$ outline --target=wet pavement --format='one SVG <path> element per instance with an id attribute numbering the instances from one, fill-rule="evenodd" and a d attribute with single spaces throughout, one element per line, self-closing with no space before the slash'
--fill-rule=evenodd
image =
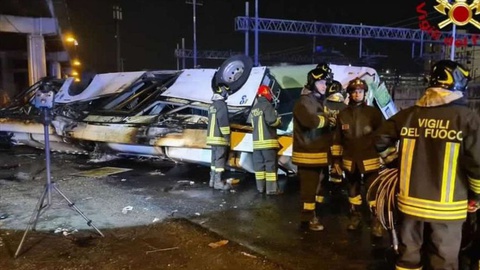
<path id="1" fill-rule="evenodd" d="M 371 238 L 367 221 L 357 232 L 347 231 L 348 205 L 346 195 L 342 194 L 328 197 L 322 219 L 326 230 L 318 232 L 306 232 L 299 229 L 300 208 L 299 183 L 295 177 L 281 176 L 280 181 L 285 193 L 277 196 L 268 196 L 257 193 L 253 175 L 240 172 L 229 172 L 227 176 L 239 178 L 240 182 L 233 191 L 217 191 L 208 187 L 209 168 L 188 164 L 174 164 L 169 161 L 124 159 L 100 164 L 88 164 L 86 156 L 74 156 L 62 154 L 52 154 L 52 177 L 59 180 L 60 186 L 71 199 L 78 201 L 77 205 L 100 228 L 128 226 L 130 221 L 137 225 L 141 222 L 150 223 L 155 219 L 160 220 L 176 217 L 185 218 L 220 235 L 225 239 L 236 242 L 289 269 L 393 269 L 393 253 L 390 247 L 390 242 L 387 232 L 381 240 Z M 40 175 L 46 173 L 37 167 L 44 163 L 41 151 L 35 151 L 28 157 L 29 149 L 22 148 L 20 152 L 15 150 L 0 153 L 1 163 L 13 165 L 18 163 L 22 166 L 7 170 L 16 176 L 10 178 L 6 177 L 6 170 L 1 170 L 4 177 L 0 182 L 0 210 L 8 211 L 11 216 L 2 221 L 1 228 L 14 229 L 24 229 L 41 192 L 44 179 L 26 180 L 14 180 L 22 172 L 27 175 L 33 171 Z M 70 176 L 70 172 L 87 170 L 104 166 L 131 168 L 131 171 L 93 179 Z M 21 204 L 10 201 L 12 192 L 24 192 L 30 199 Z M 133 204 L 134 211 L 128 216 L 120 213 L 121 207 Z M 62 224 L 67 225 L 65 219 L 74 219 L 78 222 L 75 212 L 71 211 L 63 219 Z M 102 201 L 114 196 L 120 202 L 116 205 Z M 40 229 L 52 229 L 50 223 L 39 222 Z M 58 218 L 54 212 L 45 217 L 45 221 L 52 221 Z M 35 181 L 39 187 L 34 191 L 26 187 Z M 369 219 L 368 209 L 364 209 L 365 219 Z M 83 222 L 80 218 L 80 223 L 75 224 L 80 230 Z M 98 201 L 94 207 L 88 204 L 94 201 Z M 19 205 L 23 205 L 23 211 L 18 209 Z"/>

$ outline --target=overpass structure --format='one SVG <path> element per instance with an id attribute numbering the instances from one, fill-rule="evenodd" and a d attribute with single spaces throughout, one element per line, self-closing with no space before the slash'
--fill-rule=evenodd
<path id="1" fill-rule="evenodd" d="M 70 69 L 72 65 L 71 63 L 75 48 L 66 43 L 64 33 L 71 31 L 67 7 L 63 1 L 47 0 L 24 0 L 20 1 L 8 0 L 1 0 L 0 6 L 0 89 L 11 92 L 26 87 L 24 77 L 28 77 L 28 82 L 30 86 L 44 76 L 60 77 L 62 73 Z"/>

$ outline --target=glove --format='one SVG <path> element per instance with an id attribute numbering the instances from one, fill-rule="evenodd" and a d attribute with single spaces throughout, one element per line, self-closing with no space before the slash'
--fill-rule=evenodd
<path id="1" fill-rule="evenodd" d="M 339 175 L 339 176 L 343 175 L 343 171 L 341 167 L 339 162 L 334 162 L 331 169 L 331 173 L 334 174 Z"/>
<path id="2" fill-rule="evenodd" d="M 335 127 L 336 125 L 336 118 L 334 117 L 328 117 L 329 126 L 331 127 Z"/>
<path id="3" fill-rule="evenodd" d="M 387 148 L 387 149 L 380 153 L 379 154 L 381 158 L 381 163 L 384 165 L 391 163 L 393 161 L 398 158 L 398 152 L 396 148 L 397 147 L 391 147 Z"/>
<path id="4" fill-rule="evenodd" d="M 480 207 L 480 202 L 475 200 L 469 200 L 468 205 L 467 211 L 470 213 L 473 213 L 477 211 Z"/>

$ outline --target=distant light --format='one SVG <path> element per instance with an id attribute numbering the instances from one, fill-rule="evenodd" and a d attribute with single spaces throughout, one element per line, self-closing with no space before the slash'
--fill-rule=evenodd
<path id="1" fill-rule="evenodd" d="M 72 43 L 76 46 L 78 46 L 78 41 L 72 36 L 67 36 L 65 39 L 66 42 L 71 43 Z"/>
<path id="2" fill-rule="evenodd" d="M 81 64 L 81 62 L 77 59 L 73 60 L 73 63 L 71 63 L 75 66 L 80 66 Z"/>
<path id="3" fill-rule="evenodd" d="M 76 82 L 80 82 L 81 81 L 80 78 L 77 77 L 73 80 Z"/>
<path id="4" fill-rule="evenodd" d="M 77 71 L 72 71 L 71 74 L 73 76 L 78 76 L 79 75 Z"/>

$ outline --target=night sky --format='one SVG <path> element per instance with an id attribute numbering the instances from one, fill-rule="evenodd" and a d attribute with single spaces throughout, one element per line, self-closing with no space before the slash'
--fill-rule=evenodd
<path id="1" fill-rule="evenodd" d="M 115 24 L 112 17 L 112 5 L 117 4 L 123 8 L 123 19 L 120 23 L 121 49 L 126 71 L 149 69 L 176 69 L 177 61 L 174 55 L 174 50 L 184 36 L 187 49 L 193 49 L 192 4 L 186 4 L 185 0 L 65 0 L 69 9 L 72 27 L 79 42 L 78 53 L 85 67 L 96 72 L 111 72 L 116 70 L 116 53 Z M 403 0 L 398 2 L 379 0 L 351 1 L 287 0 L 259 0 L 259 17 L 264 18 L 358 24 L 362 23 L 367 25 L 418 28 L 416 6 L 423 1 Z M 244 33 L 235 31 L 233 18 L 245 15 L 245 1 L 231 0 L 203 0 L 203 6 L 197 6 L 197 50 L 244 51 Z M 299 47 L 311 48 L 313 40 L 310 36 L 270 34 L 260 33 L 260 53 L 276 52 Z M 410 50 L 411 44 L 404 42 L 364 40 L 364 48 L 377 53 L 390 53 L 392 63 L 410 58 Z M 334 48 L 349 56 L 358 56 L 358 41 L 354 39 L 346 39 L 331 37 L 317 37 L 317 45 Z M 204 67 L 218 67 L 221 61 L 198 59 L 198 64 Z M 255 0 L 250 2 L 250 16 L 254 15 Z M 253 32 L 250 36 L 250 54 L 253 55 Z M 187 58 L 187 68 L 192 67 L 192 60 Z M 429 7 L 433 7 L 435 1 L 426 1 Z"/>

